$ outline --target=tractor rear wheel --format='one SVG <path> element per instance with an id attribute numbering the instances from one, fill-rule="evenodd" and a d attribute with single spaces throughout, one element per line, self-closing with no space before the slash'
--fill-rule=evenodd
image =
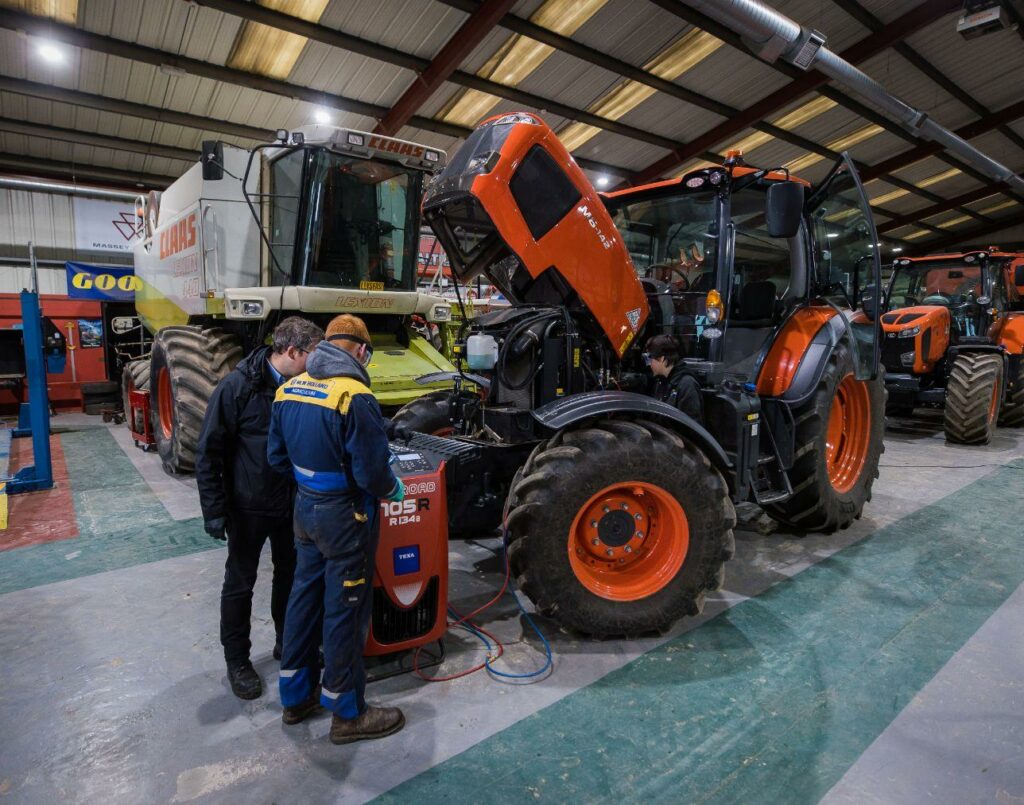
<path id="1" fill-rule="evenodd" d="M 871 499 L 871 488 L 877 476 L 880 456 L 884 450 L 883 439 L 885 423 L 886 394 L 883 368 L 879 366 L 879 376 L 873 381 L 858 380 L 855 375 L 854 355 L 847 344 L 841 342 L 835 349 L 813 395 L 803 406 L 793 411 L 796 430 L 794 463 L 788 474 L 794 492 L 787 500 L 766 507 L 770 517 L 797 531 L 831 533 L 838 529 L 844 529 L 861 516 L 864 505 Z"/>
<path id="2" fill-rule="evenodd" d="M 153 343 L 150 385 L 153 429 L 158 451 L 166 471 L 173 473 L 185 473 L 194 471 L 197 445 L 208 401 L 219 381 L 229 373 L 242 356 L 242 347 L 234 336 L 218 328 L 203 328 L 195 326 L 170 326 L 159 331 Z"/>
<path id="3" fill-rule="evenodd" d="M 953 362 L 946 388 L 944 428 L 947 442 L 963 444 L 987 444 L 990 440 L 996 425 L 1000 403 L 1003 369 L 1002 355 L 991 353 L 960 353 Z"/>
<path id="4" fill-rule="evenodd" d="M 597 637 L 634 636 L 667 630 L 681 617 L 700 613 L 706 592 L 720 588 L 724 575 L 723 563 L 734 554 L 735 513 L 725 481 L 703 453 L 673 431 L 649 421 L 610 420 L 562 433 L 536 447 L 512 486 L 508 519 L 510 568 L 519 586 L 541 612 L 572 631 Z"/>
<path id="5" fill-rule="evenodd" d="M 149 357 L 133 360 L 123 366 L 121 384 L 123 409 L 126 416 L 130 415 L 130 402 L 129 395 L 131 391 L 148 391 L 150 387 L 150 377 L 151 361 Z"/>
<path id="6" fill-rule="evenodd" d="M 393 423 L 417 432 L 431 435 L 444 436 L 450 435 L 453 431 L 449 410 L 449 405 L 452 393 L 448 391 L 434 391 L 408 403 L 399 410 L 392 418 Z"/>
<path id="7" fill-rule="evenodd" d="M 1024 424 L 1024 356 L 1019 359 L 1016 377 L 1012 385 L 1007 388 L 1005 398 L 1000 412 L 999 425 L 1007 427 L 1015 427 Z"/>

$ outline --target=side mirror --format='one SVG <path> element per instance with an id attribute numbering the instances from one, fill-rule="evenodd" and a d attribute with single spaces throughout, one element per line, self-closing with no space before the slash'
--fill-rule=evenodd
<path id="1" fill-rule="evenodd" d="M 218 180 L 222 179 L 224 175 L 223 160 L 223 143 L 219 141 L 203 141 L 201 161 L 202 169 L 202 178 L 205 180 Z"/>
<path id="2" fill-rule="evenodd" d="M 794 237 L 799 230 L 804 204 L 804 188 L 802 184 L 791 181 L 773 183 L 768 187 L 766 195 L 765 214 L 767 228 L 770 236 L 776 238 L 787 238 Z"/>
<path id="3" fill-rule="evenodd" d="M 861 308 L 870 321 L 874 321 L 881 309 L 884 309 L 884 293 L 879 293 L 874 285 L 870 285 L 865 287 L 861 293 L 860 302 Z"/>

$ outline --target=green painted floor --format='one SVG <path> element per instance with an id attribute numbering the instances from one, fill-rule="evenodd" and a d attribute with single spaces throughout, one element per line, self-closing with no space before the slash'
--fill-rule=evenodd
<path id="1" fill-rule="evenodd" d="M 899 712 L 1024 580 L 1024 496 L 1007 492 L 1021 489 L 1024 462 L 1016 462 L 926 507 L 669 642 L 383 795 L 383 802 L 520 802 L 534 798 L 547 801 L 814 802 L 824 795 Z"/>
<path id="2" fill-rule="evenodd" d="M 204 532 L 200 519 L 173 522 L 106 427 L 94 427 L 63 433 L 60 437 L 71 482 L 73 503 L 80 533 L 77 538 L 23 547 L 0 552 L 0 594 L 50 583 L 161 560 L 218 547 Z"/>

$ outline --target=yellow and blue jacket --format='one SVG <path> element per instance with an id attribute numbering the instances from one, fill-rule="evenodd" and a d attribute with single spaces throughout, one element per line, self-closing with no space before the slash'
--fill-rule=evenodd
<path id="1" fill-rule="evenodd" d="M 391 454 L 386 433 L 386 422 L 370 388 L 369 378 L 362 366 L 346 351 L 326 341 L 320 343 L 309 357 L 306 372 L 293 378 L 278 388 L 274 402 L 267 445 L 268 462 L 276 471 L 293 475 L 300 488 L 320 494 L 360 494 L 378 498 L 387 497 L 395 492 L 398 482 L 390 467 Z"/>

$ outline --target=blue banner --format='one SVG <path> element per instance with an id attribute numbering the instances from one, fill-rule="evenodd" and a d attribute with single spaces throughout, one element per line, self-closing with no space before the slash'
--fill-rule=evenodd
<path id="1" fill-rule="evenodd" d="M 135 292 L 141 284 L 131 268 L 111 268 L 71 262 L 66 262 L 68 295 L 72 298 L 107 301 L 134 301 Z"/>

